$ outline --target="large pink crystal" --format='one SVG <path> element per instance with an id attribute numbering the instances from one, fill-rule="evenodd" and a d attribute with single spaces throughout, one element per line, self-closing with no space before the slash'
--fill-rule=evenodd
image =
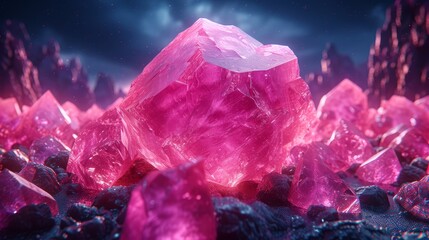
<path id="1" fill-rule="evenodd" d="M 128 205 L 126 218 L 122 232 L 121 239 L 125 240 L 162 239 L 216 239 L 216 224 L 214 210 L 209 192 L 205 182 L 204 170 L 202 162 L 197 163 L 188 163 L 166 171 L 154 173 L 148 176 L 145 181 L 136 187 L 132 193 L 130 201 Z"/>
<path id="2" fill-rule="evenodd" d="M 134 81 L 128 94 L 120 106 L 124 113 L 131 156 L 141 157 L 159 169 L 163 169 L 187 162 L 191 159 L 204 159 L 208 179 L 224 185 L 232 186 L 243 180 L 253 179 L 258 180 L 268 172 L 280 170 L 288 151 L 293 145 L 309 141 L 310 130 L 315 124 L 315 110 L 307 84 L 300 78 L 297 58 L 288 47 L 276 45 L 263 45 L 236 27 L 220 25 L 205 19 L 199 19 L 195 24 L 180 34 L 147 65 L 140 76 Z"/>
<path id="3" fill-rule="evenodd" d="M 429 157 L 429 141 L 423 135 L 423 133 L 415 128 L 411 128 L 402 132 L 391 142 L 390 147 L 394 148 L 402 157 L 406 162 L 410 162 L 417 157 L 421 157 L 425 158 Z"/>
<path id="4" fill-rule="evenodd" d="M 367 137 L 351 124 L 343 120 L 341 120 L 337 128 L 334 132 L 329 141 L 329 146 L 345 163 L 346 168 L 340 170 L 346 170 L 355 163 L 359 164 L 365 161 L 374 154 L 373 148 Z"/>
<path id="5" fill-rule="evenodd" d="M 324 151 L 325 148 L 321 147 L 321 143 L 310 143 L 312 144 L 294 147 L 291 152 L 292 157 L 296 162 L 296 168 L 289 194 L 288 200 L 294 205 L 303 209 L 307 209 L 312 205 L 321 205 L 334 208 L 340 213 L 358 215 L 361 213 L 359 202 L 353 190 L 341 179 L 325 165 L 324 160 L 329 157 L 329 152 Z"/>
<path id="6" fill-rule="evenodd" d="M 346 120 L 361 130 L 365 129 L 367 120 L 368 104 L 367 97 L 360 87 L 348 79 L 346 79 L 341 82 L 322 98 L 317 109 L 317 115 L 320 120 L 319 131 L 322 136 L 326 138 L 330 137 L 332 132 L 337 128 L 341 119 Z"/>
<path id="7" fill-rule="evenodd" d="M 400 189 L 398 193 L 394 198 L 403 208 L 413 215 L 417 217 L 425 220 L 429 220 L 429 176 L 427 176 L 418 181 L 417 181 L 403 185 Z"/>
<path id="8" fill-rule="evenodd" d="M 0 115 L 0 145 L 9 149 L 14 142 L 13 134 L 19 123 L 19 117 L 21 113 L 18 103 L 15 98 L 10 98 L 6 99 L 0 99 L 0 110 L 1 108 Z"/>
<path id="9" fill-rule="evenodd" d="M 108 188 L 126 172 L 132 164 L 127 148 L 127 141 L 119 108 L 114 108 L 104 113 L 102 117 L 93 122 L 87 124 L 80 132 L 73 146 L 68 164 L 67 171 L 76 174 L 80 183 L 86 188 L 95 189 L 101 189 Z"/>
<path id="10" fill-rule="evenodd" d="M 0 188 L 0 229 L 6 225 L 7 217 L 19 210 L 20 208 L 30 204 L 35 204 L 46 203 L 49 207 L 53 215 L 58 214 L 58 207 L 56 202 L 51 195 L 35 185 L 29 182 L 25 179 L 18 175 L 6 169 L 5 169 L 0 172 L 0 181 L 1 185 Z"/>
<path id="11" fill-rule="evenodd" d="M 395 183 L 400 172 L 402 167 L 396 155 L 394 150 L 390 148 L 386 148 L 373 156 L 366 161 L 358 168 L 356 172 L 356 176 L 360 179 L 370 183 L 383 184 L 390 184 Z"/>

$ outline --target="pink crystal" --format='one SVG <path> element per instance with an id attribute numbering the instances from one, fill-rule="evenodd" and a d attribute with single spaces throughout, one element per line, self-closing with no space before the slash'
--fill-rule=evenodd
<path id="1" fill-rule="evenodd" d="M 145 181 L 136 187 L 132 193 L 130 201 L 128 205 L 126 218 L 123 228 L 121 239 L 133 239 L 133 240 L 146 239 L 216 239 L 216 224 L 214 210 L 209 192 L 205 182 L 204 170 L 202 162 L 197 163 L 188 163 L 166 171 L 154 173 L 148 176 Z"/>
<path id="2" fill-rule="evenodd" d="M 415 101 L 414 104 L 424 110 L 429 113 L 429 94 L 428 96 L 421 98 Z"/>
<path id="3" fill-rule="evenodd" d="M 20 128 L 19 129 L 19 135 L 21 138 L 21 143 L 29 146 L 33 140 L 40 138 L 46 135 L 52 135 L 68 145 L 72 145 L 74 139 L 72 135 L 73 133 L 70 126 L 71 120 L 64 110 L 59 104 L 53 95 L 48 90 L 44 95 L 35 102 L 27 112 L 23 114 Z"/>
<path id="4" fill-rule="evenodd" d="M 347 79 L 345 79 L 324 96 L 322 98 L 317 109 L 317 115 L 320 120 L 319 131 L 322 136 L 326 138 L 330 137 L 332 132 L 337 128 L 341 119 L 345 120 L 356 126 L 358 128 L 362 130 L 366 128 L 366 123 L 368 107 L 367 97 L 363 92 L 361 88 L 351 81 Z"/>
<path id="5" fill-rule="evenodd" d="M 12 136 L 16 129 L 19 123 L 19 118 L 21 111 L 17 102 L 15 98 L 10 98 L 6 99 L 0 99 L 0 110 L 1 108 L 0 115 L 0 145 L 9 149 L 14 142 L 15 142 Z"/>
<path id="6" fill-rule="evenodd" d="M 119 109 L 112 109 L 104 113 L 103 116 L 95 121 L 88 124 L 81 130 L 73 146 L 67 168 L 67 171 L 76 174 L 80 183 L 86 188 L 95 189 L 101 189 L 108 188 L 126 172 L 132 164 L 127 148 L 122 120 Z"/>
<path id="7" fill-rule="evenodd" d="M 7 216 L 11 215 L 20 209 L 20 208 L 30 204 L 35 204 L 46 203 L 49 207 L 53 215 L 56 215 L 58 212 L 58 207 L 56 202 L 52 196 L 40 188 L 33 184 L 29 182 L 20 176 L 6 169 L 5 169 L 0 172 L 0 181 L 1 185 L 0 190 L 0 229 L 4 226 L 7 220 Z"/>
<path id="8" fill-rule="evenodd" d="M 350 124 L 343 120 L 341 120 L 337 129 L 333 133 L 329 142 L 329 146 L 346 164 L 346 168 L 340 170 L 345 170 L 357 162 L 359 164 L 365 161 L 375 153 L 371 144 L 365 136 L 356 128 Z"/>
<path id="9" fill-rule="evenodd" d="M 397 137 L 403 132 L 408 129 L 405 125 L 401 124 L 399 125 L 394 127 L 388 130 L 388 131 L 381 135 L 380 143 L 379 146 L 385 148 L 389 146 L 393 140 Z"/>
<path id="10" fill-rule="evenodd" d="M 429 220 L 429 176 L 426 176 L 419 181 L 408 183 L 402 186 L 399 191 L 398 194 L 394 197 L 395 201 L 399 203 L 406 210 L 413 215 L 417 217 L 425 220 Z"/>
<path id="11" fill-rule="evenodd" d="M 220 25 L 205 19 L 200 19 L 193 26 L 181 33 L 146 66 L 142 73 L 133 83 L 128 94 L 120 106 L 124 113 L 131 156 L 141 157 L 157 168 L 162 169 L 175 166 L 193 159 L 204 159 L 208 178 L 212 181 L 228 186 L 233 186 L 241 181 L 250 179 L 257 180 L 269 172 L 280 171 L 288 151 L 293 145 L 310 141 L 310 130 L 315 124 L 315 111 L 307 84 L 300 78 L 297 58 L 288 47 L 276 45 L 263 45 L 236 27 Z"/>
<path id="12" fill-rule="evenodd" d="M 390 147 L 394 148 L 398 152 L 399 152 L 404 159 L 408 162 L 411 162 L 414 158 L 418 157 L 422 157 L 424 158 L 429 157 L 429 144 L 428 140 L 424 137 L 420 131 L 414 128 L 411 128 L 404 131 L 391 142 Z"/>
<path id="13" fill-rule="evenodd" d="M 50 136 L 46 136 L 35 140 L 30 147 L 30 152 L 29 156 L 31 161 L 34 162 L 41 164 L 44 164 L 44 161 L 49 157 L 63 151 L 70 151 L 69 147 L 66 146 L 60 141 L 54 137 Z"/>
<path id="14" fill-rule="evenodd" d="M 400 172 L 402 167 L 396 155 L 394 150 L 390 148 L 386 148 L 373 156 L 366 161 L 358 168 L 356 172 L 356 176 L 360 179 L 370 183 L 383 184 L 391 184 L 395 183 Z"/>
<path id="15" fill-rule="evenodd" d="M 321 147 L 321 143 L 310 143 L 312 144 L 294 147 L 291 152 L 292 157 L 296 162 L 296 168 L 289 194 L 289 202 L 298 207 L 303 209 L 307 209 L 312 205 L 322 205 L 328 207 L 334 207 L 339 213 L 359 215 L 361 213 L 359 202 L 353 190 L 341 179 L 325 165 L 324 160 L 329 157 L 329 152 L 324 151 L 324 147 Z"/>

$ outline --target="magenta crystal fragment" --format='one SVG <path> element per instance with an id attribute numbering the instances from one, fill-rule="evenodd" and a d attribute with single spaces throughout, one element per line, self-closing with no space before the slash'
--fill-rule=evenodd
<path id="1" fill-rule="evenodd" d="M 130 239 L 136 240 L 143 239 L 216 239 L 216 224 L 214 210 L 209 192 L 205 182 L 204 168 L 202 162 L 196 163 L 188 163 L 166 171 L 154 173 L 148 176 L 145 181 L 137 186 L 132 193 L 130 201 L 128 205 L 126 218 L 123 228 L 121 239 L 125 240 Z"/>
<path id="2" fill-rule="evenodd" d="M 276 45 L 263 45 L 236 27 L 220 25 L 205 19 L 200 19 L 188 29 L 181 33 L 147 65 L 140 76 L 134 81 L 128 94 L 120 106 L 126 116 L 126 123 L 131 155 L 143 158 L 157 168 L 162 169 L 175 166 L 193 159 L 204 159 L 208 179 L 223 185 L 232 186 L 243 180 L 260 180 L 267 172 L 280 171 L 289 149 L 294 145 L 311 141 L 310 130 L 316 123 L 314 106 L 307 84 L 300 78 L 297 58 L 288 47 Z"/>
<path id="3" fill-rule="evenodd" d="M 54 137 L 50 136 L 46 136 L 35 140 L 30 147 L 30 152 L 29 156 L 31 161 L 36 163 L 43 164 L 46 159 L 51 156 L 63 151 L 70 151 L 69 147 L 66 146 L 60 141 Z"/>
<path id="4" fill-rule="evenodd" d="M 73 133 L 70 125 L 71 121 L 70 117 L 65 112 L 63 108 L 59 104 L 53 95 L 48 91 L 40 98 L 23 114 L 19 132 L 20 142 L 29 146 L 33 141 L 46 135 L 51 135 L 59 139 L 67 145 L 72 145 L 74 139 L 72 135 Z"/>
<path id="5" fill-rule="evenodd" d="M 394 150 L 390 148 L 387 148 L 377 153 L 362 164 L 357 170 L 355 174 L 360 179 L 370 183 L 381 184 L 391 184 L 395 183 L 400 172 L 402 167 L 396 155 Z"/>
<path id="6" fill-rule="evenodd" d="M 424 220 L 429 220 L 429 176 L 427 176 L 418 181 L 413 182 L 405 184 L 402 186 L 397 194 L 394 198 L 396 202 L 400 204 L 406 210 L 413 215 Z"/>
<path id="7" fill-rule="evenodd" d="M 0 181 L 1 185 L 0 190 L 0 229 L 6 225 L 7 217 L 19 210 L 22 207 L 31 204 L 35 204 L 46 203 L 49 207 L 53 215 L 58 214 L 58 207 L 56 202 L 54 198 L 49 194 L 40 188 L 33 184 L 29 182 L 20 176 L 6 169 L 5 169 L 0 172 Z"/>
<path id="8" fill-rule="evenodd" d="M 411 128 L 404 131 L 399 135 L 391 142 L 390 147 L 394 148 L 398 152 L 399 152 L 402 157 L 406 162 L 410 162 L 417 157 L 421 157 L 425 158 L 429 157 L 429 142 L 423 135 L 420 131 L 414 128 Z"/>
<path id="9" fill-rule="evenodd" d="M 345 120 L 356 126 L 358 129 L 363 130 L 366 126 L 368 107 L 367 97 L 360 87 L 348 79 L 345 79 L 324 96 L 322 98 L 317 109 L 317 115 L 320 120 L 319 131 L 322 136 L 326 138 L 330 137 L 332 132 L 337 128 L 341 119 Z"/>
<path id="10" fill-rule="evenodd" d="M 337 128 L 333 133 L 329 142 L 329 146 L 345 163 L 345 167 L 340 170 L 346 170 L 355 163 L 359 164 L 365 161 L 374 154 L 373 148 L 367 137 L 356 128 L 352 125 L 341 119 Z"/>
<path id="11" fill-rule="evenodd" d="M 312 144 L 294 147 L 291 152 L 292 157 L 297 163 L 288 199 L 293 205 L 306 210 L 312 205 L 321 205 L 335 208 L 339 213 L 357 215 L 361 213 L 359 202 L 353 190 L 328 167 L 324 162 L 325 158 L 328 158 L 330 153 L 324 150 L 320 143 L 310 143 Z"/>
<path id="12" fill-rule="evenodd" d="M 73 146 L 68 164 L 67 171 L 75 174 L 78 178 L 78 180 L 84 187 L 98 190 L 108 188 L 126 172 L 132 164 L 126 145 L 127 141 L 124 137 L 124 129 L 122 120 L 119 109 L 111 109 L 104 114 L 97 120 L 86 125 L 80 132 Z"/>
<path id="13" fill-rule="evenodd" d="M 428 96 L 421 98 L 415 101 L 414 104 L 424 110 L 429 113 L 429 94 Z"/>
<path id="14" fill-rule="evenodd" d="M 10 98 L 6 99 L 0 99 L 0 110 L 1 108 L 0 115 L 0 145 L 9 149 L 14 142 L 15 142 L 12 136 L 16 129 L 19 123 L 19 117 L 21 113 L 18 103 L 15 98 Z"/>

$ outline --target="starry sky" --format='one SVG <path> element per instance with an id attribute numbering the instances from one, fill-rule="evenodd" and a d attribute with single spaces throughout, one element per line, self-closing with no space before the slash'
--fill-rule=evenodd
<path id="1" fill-rule="evenodd" d="M 59 1 L 55 0 L 36 1 L 0 0 L 0 20 L 10 19 L 21 21 L 26 25 L 32 39 L 36 44 L 55 39 L 60 43 L 62 58 L 79 57 L 92 79 L 99 71 L 112 75 L 118 83 L 125 85 L 135 78 L 152 58 L 180 32 L 187 28 L 201 16 L 223 24 L 234 24 L 264 44 L 274 43 L 290 46 L 298 57 L 302 74 L 320 70 L 320 62 L 322 51 L 328 42 L 334 43 L 340 52 L 347 54 L 358 64 L 364 63 L 367 59 L 370 45 L 374 42 L 375 30 L 383 25 L 386 8 L 392 4 L 394 0 L 373 0 L 369 1 L 355 0 L 250 0 L 174 0 L 130 0 L 126 1 L 112 0 Z"/>

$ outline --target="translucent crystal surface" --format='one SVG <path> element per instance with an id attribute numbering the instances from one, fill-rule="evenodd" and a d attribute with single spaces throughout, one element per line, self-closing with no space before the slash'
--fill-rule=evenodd
<path id="1" fill-rule="evenodd" d="M 347 122 L 341 119 L 337 128 L 332 135 L 329 141 L 329 147 L 346 163 L 344 167 L 347 167 L 340 170 L 345 170 L 357 162 L 359 164 L 365 161 L 375 153 L 371 144 L 368 140 L 366 136 L 355 127 Z"/>
<path id="2" fill-rule="evenodd" d="M 291 154 L 297 163 L 292 183 L 289 194 L 289 201 L 294 205 L 303 209 L 307 209 L 312 205 L 322 205 L 328 207 L 334 207 L 340 213 L 360 215 L 360 208 L 358 200 L 353 190 L 347 186 L 348 185 L 324 164 L 324 159 L 329 156 L 329 152 L 324 151 L 324 148 L 318 143 L 312 143 L 304 146 L 298 146 L 292 149 Z"/>
<path id="3" fill-rule="evenodd" d="M 361 88 L 351 81 L 347 79 L 345 79 L 324 96 L 322 98 L 317 109 L 317 115 L 320 120 L 319 130 L 320 134 L 326 138 L 330 137 L 332 132 L 337 128 L 340 120 L 342 119 L 347 121 L 354 125 L 361 130 L 365 129 L 368 109 L 368 104 L 366 95 L 363 92 Z"/>
<path id="4" fill-rule="evenodd" d="M 6 169 L 5 169 L 0 172 L 0 181 L 1 185 L 0 190 L 0 229 L 4 226 L 7 217 L 19 210 L 22 207 L 27 205 L 32 204 L 46 203 L 49 207 L 51 211 L 54 215 L 58 213 L 58 207 L 56 202 L 51 195 L 35 185 L 29 182 L 20 176 Z"/>
<path id="5" fill-rule="evenodd" d="M 275 170 L 280 171 L 288 150 L 292 145 L 309 141 L 309 129 L 314 126 L 315 118 L 314 108 L 307 84 L 300 78 L 297 58 L 288 47 L 276 45 L 263 45 L 236 27 L 220 25 L 205 19 L 200 19 L 188 29 L 181 33 L 146 66 L 142 73 L 133 83 L 128 94 L 120 106 L 127 116 L 126 127 L 133 129 L 128 131 L 129 135 L 145 136 L 130 140 L 130 153 L 144 158 L 154 166 L 161 169 L 178 165 L 193 159 L 204 159 L 208 179 L 224 185 L 232 186 L 244 179 L 261 179 L 264 174 Z"/>
<path id="6" fill-rule="evenodd" d="M 136 240 L 143 239 L 216 239 L 216 224 L 214 210 L 209 192 L 205 182 L 204 169 L 201 161 L 198 163 L 188 163 L 169 170 L 152 174 L 147 177 L 145 181 L 137 186 L 132 193 L 128 206 L 126 218 L 122 232 L 121 239 L 131 239 Z"/>
<path id="7" fill-rule="evenodd" d="M 391 184 L 396 182 L 398 176 L 402 168 L 402 167 L 396 155 L 394 150 L 391 148 L 386 148 L 373 156 L 366 161 L 358 168 L 356 172 L 356 176 L 361 179 L 367 182 L 379 184 Z"/>

